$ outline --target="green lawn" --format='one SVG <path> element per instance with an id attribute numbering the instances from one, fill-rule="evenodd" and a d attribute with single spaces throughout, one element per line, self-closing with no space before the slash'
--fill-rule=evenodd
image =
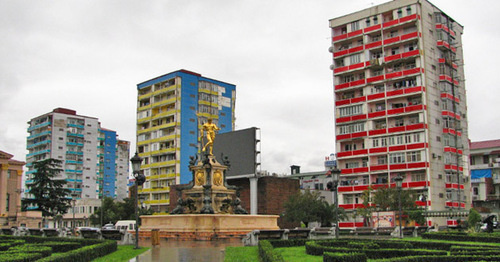
<path id="1" fill-rule="evenodd" d="M 137 256 L 150 249 L 151 248 L 145 248 L 145 247 L 137 249 L 136 248 L 135 250 L 133 245 L 118 245 L 118 250 L 106 256 L 93 260 L 93 262 L 121 262 L 128 261 L 133 258 Z"/>
<path id="2" fill-rule="evenodd" d="M 227 262 L 252 262 L 259 261 L 258 247 L 257 246 L 253 246 L 245 247 L 240 246 L 238 247 L 226 247 L 225 252 L 225 256 L 224 261 Z"/>
<path id="3" fill-rule="evenodd" d="M 244 247 L 227 247 L 225 253 L 225 262 L 234 262 L 232 261 L 242 262 L 259 261 L 258 246 L 247 247 L 243 246 Z M 281 254 L 284 260 L 288 262 L 323 262 L 323 256 L 315 256 L 306 254 L 305 246 L 297 246 L 299 247 L 276 248 L 275 251 Z M 419 241 L 432 242 L 437 242 L 435 243 L 443 242 L 461 244 L 468 244 L 475 245 L 479 243 L 475 242 L 451 241 L 437 240 L 423 239 L 420 237 L 416 238 L 411 237 L 403 239 L 405 240 Z M 482 245 L 500 246 L 500 243 L 487 243 L 481 242 Z M 375 259 L 370 259 L 367 261 L 378 261 Z"/>
<path id="4" fill-rule="evenodd" d="M 302 262 L 322 262 L 323 260 L 323 256 L 314 256 L 306 254 L 305 246 L 297 246 L 299 247 L 278 248 L 276 248 L 277 252 L 281 253 L 282 256 L 285 261 L 295 262 L 293 261 Z"/>

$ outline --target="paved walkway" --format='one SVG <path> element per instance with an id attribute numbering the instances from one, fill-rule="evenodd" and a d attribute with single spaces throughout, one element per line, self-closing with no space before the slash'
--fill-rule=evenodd
<path id="1" fill-rule="evenodd" d="M 154 262 L 158 261 L 181 262 L 220 262 L 224 261 L 225 249 L 228 246 L 242 246 L 241 241 L 181 241 L 160 239 L 160 245 L 152 247 L 150 241 L 141 241 L 138 245 L 151 247 L 151 249 L 128 262 Z"/>

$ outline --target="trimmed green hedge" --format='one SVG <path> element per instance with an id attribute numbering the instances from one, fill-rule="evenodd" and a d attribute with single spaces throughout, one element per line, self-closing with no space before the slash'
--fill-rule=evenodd
<path id="1" fill-rule="evenodd" d="M 311 241 L 307 239 L 291 239 L 289 240 L 268 240 L 274 248 L 288 247 L 303 246 L 304 246 L 306 242 Z"/>
<path id="2" fill-rule="evenodd" d="M 68 261 L 75 262 L 86 262 L 104 256 L 113 252 L 117 250 L 117 242 L 112 240 L 105 240 L 100 243 L 83 247 L 81 248 L 63 253 L 59 253 L 37 261 L 42 262 L 64 262 Z"/>
<path id="3" fill-rule="evenodd" d="M 75 262 L 86 262 L 104 256 L 117 250 L 117 245 L 116 241 L 110 240 L 85 239 L 52 237 L 32 236 L 20 236 L 0 235 L 0 243 L 10 244 L 8 251 L 2 251 L 0 262 L 7 261 L 44 261 L 48 262 L 57 261 L 64 262 L 68 261 Z M 39 254 L 25 256 L 24 254 Z M 52 249 L 56 252 L 62 252 L 53 254 Z M 8 254 L 8 257 L 3 257 Z"/>
<path id="4" fill-rule="evenodd" d="M 271 243 L 267 240 L 260 240 L 258 244 L 259 256 L 261 261 L 264 262 L 284 262 L 284 260 L 281 254 L 274 252 L 274 249 Z"/>
<path id="5" fill-rule="evenodd" d="M 420 256 L 431 255 L 435 256 L 440 255 L 447 255 L 447 251 L 437 250 L 411 249 L 396 249 L 392 248 L 368 249 L 362 249 L 354 247 L 326 247 L 319 244 L 315 242 L 307 242 L 306 245 L 306 253 L 310 255 L 323 255 L 324 252 L 343 253 L 363 252 L 370 259 L 380 259 L 385 258 L 400 257 L 420 255 Z"/>
<path id="6" fill-rule="evenodd" d="M 27 262 L 36 261 L 44 257 L 39 253 L 8 253 L 2 252 L 1 256 L 0 257 L 0 262 Z"/>
<path id="7" fill-rule="evenodd" d="M 18 246 L 14 246 L 10 248 L 6 251 L 2 252 L 2 254 L 7 253 L 40 253 L 43 257 L 47 257 L 51 255 L 52 253 L 52 248 L 47 246 L 39 246 L 31 244 L 25 244 L 27 245 Z"/>
<path id="8" fill-rule="evenodd" d="M 409 257 L 401 257 L 389 259 L 377 260 L 377 262 L 454 262 L 477 261 L 500 261 L 500 258 L 497 256 L 413 256 Z"/>
<path id="9" fill-rule="evenodd" d="M 454 241 L 479 242 L 492 243 L 500 243 L 500 234 L 496 233 L 477 233 L 469 234 L 457 232 L 430 232 L 422 234 L 422 238 L 427 239 L 445 240 Z"/>
<path id="10" fill-rule="evenodd" d="M 362 253 L 335 253 L 325 252 L 323 256 L 323 262 L 366 262 L 367 258 L 366 254 Z"/>
<path id="11" fill-rule="evenodd" d="M 51 247 L 54 253 L 62 253 L 81 248 L 83 244 L 76 242 L 56 242 L 50 241 L 48 242 L 38 243 L 32 244 L 30 245 L 37 246 L 44 246 Z"/>

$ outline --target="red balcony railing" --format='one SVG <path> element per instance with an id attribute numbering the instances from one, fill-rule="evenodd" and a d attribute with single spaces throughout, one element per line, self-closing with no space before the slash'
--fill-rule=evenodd
<path id="1" fill-rule="evenodd" d="M 458 189 L 459 187 L 458 183 L 446 183 L 445 185 L 446 189 Z M 464 189 L 464 185 L 462 183 L 460 186 L 460 189 L 464 190 L 462 189 Z"/>
<path id="2" fill-rule="evenodd" d="M 439 76 L 439 80 L 442 81 L 446 81 L 453 84 L 458 86 L 459 84 L 458 80 L 454 79 L 453 80 L 450 76 L 442 74 Z"/>
<path id="3" fill-rule="evenodd" d="M 360 86 L 366 84 L 366 79 L 359 79 L 361 80 L 357 80 L 350 82 L 339 84 L 335 86 L 335 90 L 337 90 L 351 87 Z"/>
<path id="4" fill-rule="evenodd" d="M 450 111 L 443 110 L 442 112 L 442 116 L 446 116 L 453 117 L 459 120 L 461 119 L 461 116 L 458 114 L 456 114 Z"/>
<path id="5" fill-rule="evenodd" d="M 453 97 L 453 95 L 448 93 L 441 93 L 441 98 L 444 98 L 454 101 L 458 103 L 460 102 L 460 99 L 457 97 Z"/>
<path id="6" fill-rule="evenodd" d="M 337 135 L 336 138 L 337 141 L 342 140 L 351 139 L 356 138 L 363 137 L 367 136 L 367 131 L 364 131 L 360 132 L 348 134 Z"/>

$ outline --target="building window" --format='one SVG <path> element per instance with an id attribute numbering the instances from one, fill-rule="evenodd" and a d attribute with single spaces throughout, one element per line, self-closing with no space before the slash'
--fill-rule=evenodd
<path id="1" fill-rule="evenodd" d="M 411 175 L 413 183 L 414 182 L 420 181 L 424 181 L 426 180 L 425 173 L 415 173 Z"/>
<path id="2" fill-rule="evenodd" d="M 377 25 L 378 23 L 378 18 L 379 17 L 375 16 L 373 18 L 374 25 Z"/>
<path id="3" fill-rule="evenodd" d="M 354 115 L 358 115 L 362 113 L 362 105 L 355 105 L 357 106 L 352 106 L 341 108 L 339 109 L 339 113 L 340 117 Z"/>
<path id="4" fill-rule="evenodd" d="M 377 159 L 377 164 L 379 165 L 383 165 L 387 164 L 387 156 L 378 156 Z"/>
<path id="5" fill-rule="evenodd" d="M 421 162 L 421 155 L 420 151 L 416 151 L 412 152 L 407 152 L 407 162 Z"/>
<path id="6" fill-rule="evenodd" d="M 404 126 L 404 119 L 402 118 L 397 118 L 399 119 L 395 119 L 395 126 L 397 127 Z"/>
<path id="7" fill-rule="evenodd" d="M 10 200 L 10 195 L 8 192 L 6 195 L 6 206 L 5 210 L 8 211 L 9 211 L 10 205 L 9 206 Z"/>
<path id="8" fill-rule="evenodd" d="M 360 29 L 359 22 L 360 21 L 354 21 L 356 22 L 352 22 L 351 25 L 351 31 L 355 31 Z"/>
<path id="9" fill-rule="evenodd" d="M 403 153 L 392 153 L 394 154 L 390 154 L 389 158 L 390 162 L 390 164 L 394 164 L 405 163 L 405 154 Z"/>
<path id="10" fill-rule="evenodd" d="M 403 14 L 402 10 L 400 8 L 397 12 L 398 16 L 398 18 L 402 18 Z"/>
<path id="11" fill-rule="evenodd" d="M 407 15 L 411 15 L 412 14 L 412 10 L 410 6 L 409 5 L 406 9 L 407 13 Z"/>
<path id="12" fill-rule="evenodd" d="M 489 155 L 483 155 L 483 164 L 488 164 L 489 162 Z"/>
<path id="13" fill-rule="evenodd" d="M 359 166 L 359 162 L 347 162 L 345 166 L 347 167 L 345 168 L 358 168 Z"/>
<path id="14" fill-rule="evenodd" d="M 355 64 L 360 63 L 360 54 L 353 54 L 355 55 L 351 55 L 350 58 L 350 63 L 351 65 Z"/>
<path id="15" fill-rule="evenodd" d="M 366 22 L 366 27 L 369 27 L 370 26 L 370 22 L 371 22 L 369 18 L 367 18 L 365 22 Z"/>

